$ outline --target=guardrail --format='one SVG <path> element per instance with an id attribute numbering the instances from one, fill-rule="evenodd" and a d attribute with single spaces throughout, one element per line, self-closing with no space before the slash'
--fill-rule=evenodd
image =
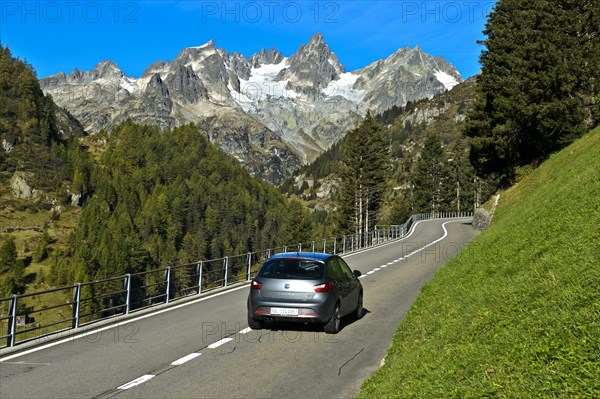
<path id="1" fill-rule="evenodd" d="M 414 223 L 420 220 L 462 217 L 472 217 L 472 212 L 444 213 L 412 215 L 403 225 L 379 226 L 363 235 L 350 235 L 295 244 L 244 254 L 164 268 L 50 289 L 43 291 L 0 299 L 0 340 L 6 340 L 2 347 L 11 347 L 17 344 L 61 331 L 75 329 L 101 320 L 120 315 L 124 315 L 153 306 L 170 302 L 249 280 L 264 261 L 274 254 L 291 251 L 303 251 L 344 254 L 377 245 L 406 236 Z"/>

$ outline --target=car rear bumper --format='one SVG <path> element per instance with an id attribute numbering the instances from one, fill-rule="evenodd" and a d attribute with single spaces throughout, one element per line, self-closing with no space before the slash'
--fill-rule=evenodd
<path id="1" fill-rule="evenodd" d="M 323 303 L 293 303 L 271 302 L 264 302 L 254 305 L 249 302 L 249 314 L 254 320 L 294 322 L 307 322 L 326 323 L 332 315 L 335 303 L 331 304 L 327 302 Z"/>

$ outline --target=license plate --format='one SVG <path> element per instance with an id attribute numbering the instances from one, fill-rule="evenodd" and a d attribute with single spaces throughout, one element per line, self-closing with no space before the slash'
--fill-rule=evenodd
<path id="1" fill-rule="evenodd" d="M 288 308 L 271 308 L 271 314 L 275 315 L 292 316 L 296 316 L 299 314 L 298 309 Z"/>

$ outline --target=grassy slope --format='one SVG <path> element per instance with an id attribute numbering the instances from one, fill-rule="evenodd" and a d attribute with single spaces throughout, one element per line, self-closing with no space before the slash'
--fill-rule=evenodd
<path id="1" fill-rule="evenodd" d="M 396 334 L 384 366 L 363 385 L 360 397 L 503 397 L 516 398 L 539 397 L 600 397 L 600 253 L 600 127 L 550 159 L 515 186 L 503 194 L 491 227 L 474 241 L 465 252 L 442 268 L 425 288 Z"/>

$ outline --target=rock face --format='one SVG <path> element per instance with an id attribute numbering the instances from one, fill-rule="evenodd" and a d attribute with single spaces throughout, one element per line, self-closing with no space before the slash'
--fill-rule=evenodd
<path id="1" fill-rule="evenodd" d="M 28 199 L 35 196 L 37 194 L 36 191 L 29 186 L 26 180 L 27 175 L 22 172 L 16 172 L 13 176 L 10 181 L 10 185 L 13 191 L 13 195 L 15 199 Z"/>
<path id="2" fill-rule="evenodd" d="M 76 69 L 67 75 L 63 72 L 40 80 L 43 91 L 52 95 L 55 102 L 80 120 L 87 132 L 109 131 L 126 120 L 168 128 L 193 122 L 227 152 L 234 156 L 253 173 L 266 180 L 277 183 L 303 164 L 309 162 L 335 142 L 370 109 L 378 113 L 394 105 L 403 106 L 406 102 L 432 97 L 449 89 L 462 79 L 454 67 L 440 57 L 435 58 L 422 52 L 419 48 L 399 50 L 386 59 L 378 61 L 360 70 L 347 72 L 319 33 L 288 58 L 275 49 L 263 50 L 247 58 L 240 54 L 217 49 L 212 41 L 201 46 L 183 49 L 172 62 L 158 61 L 150 65 L 139 78 L 127 77 L 112 61 L 102 61 L 91 71 L 82 72 Z"/>
<path id="3" fill-rule="evenodd" d="M 325 43 L 322 34 L 316 34 L 307 45 L 301 45 L 297 52 L 290 57 L 286 62 L 287 67 L 281 70 L 277 76 L 276 81 L 286 81 L 286 90 L 290 90 L 309 100 L 318 100 L 322 95 L 321 91 L 327 87 L 329 83 L 340 78 L 340 75 L 346 72 L 344 68 L 339 62 L 337 57 Z"/>
<path id="4" fill-rule="evenodd" d="M 386 59 L 375 62 L 362 70 L 354 87 L 366 91 L 363 100 L 371 109 L 380 110 L 388 109 L 395 105 L 403 106 L 409 101 L 415 101 L 426 98 L 430 99 L 436 95 L 452 88 L 463 80 L 455 68 L 441 57 L 436 58 L 426 54 L 418 47 L 412 49 L 406 48 L 400 49 Z"/>

